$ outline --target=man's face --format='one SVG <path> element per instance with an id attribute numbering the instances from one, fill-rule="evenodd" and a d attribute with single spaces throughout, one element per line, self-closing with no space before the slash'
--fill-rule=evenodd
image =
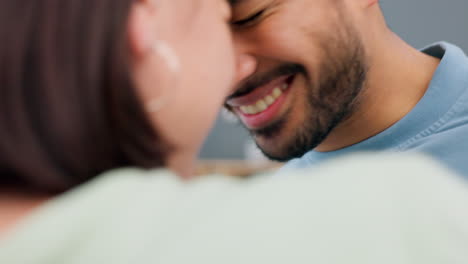
<path id="1" fill-rule="evenodd" d="M 335 127 L 352 114 L 358 102 L 357 98 L 365 81 L 366 67 L 365 51 L 357 29 L 353 26 L 351 13 L 347 10 L 344 0 L 232 0 L 233 14 L 232 27 L 237 48 L 255 57 L 258 64 L 256 72 L 238 84 L 237 91 L 226 100 L 226 107 L 236 114 L 251 133 L 260 149 L 271 159 L 284 161 L 300 156 L 319 145 Z"/>

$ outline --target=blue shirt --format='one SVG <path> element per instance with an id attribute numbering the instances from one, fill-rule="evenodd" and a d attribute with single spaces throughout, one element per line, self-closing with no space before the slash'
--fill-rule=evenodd
<path id="1" fill-rule="evenodd" d="M 394 125 L 380 133 L 366 140 L 351 146 L 336 151 L 324 152 L 310 151 L 300 158 L 290 161 L 284 168 L 300 168 L 315 165 L 331 158 L 355 152 L 378 151 L 392 151 L 397 152 L 412 151 L 423 152 L 441 161 L 450 168 L 468 178 L 468 58 L 460 48 L 445 42 L 441 42 L 430 46 L 422 50 L 424 53 L 442 59 L 425 94 L 412 111 Z"/>

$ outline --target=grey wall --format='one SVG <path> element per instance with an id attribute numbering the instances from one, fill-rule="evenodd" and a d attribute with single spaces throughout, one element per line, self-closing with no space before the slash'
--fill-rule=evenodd
<path id="1" fill-rule="evenodd" d="M 421 48 L 430 43 L 441 40 L 445 40 L 453 43 L 461 47 L 468 52 L 468 0 L 382 0 L 381 5 L 390 27 L 404 39 L 415 47 Z"/>
<path id="2" fill-rule="evenodd" d="M 448 41 L 457 45 L 468 52 L 468 0 L 381 0 L 381 5 L 387 19 L 389 26 L 405 40 L 414 47 L 421 48 L 431 43 L 442 40 Z M 243 159 L 248 139 L 248 134 L 239 126 L 219 119 L 211 134 L 206 142 L 201 154 L 201 158 L 218 159 Z"/>

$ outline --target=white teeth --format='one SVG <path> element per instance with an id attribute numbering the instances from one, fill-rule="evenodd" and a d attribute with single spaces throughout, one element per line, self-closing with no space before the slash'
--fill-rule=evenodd
<path id="1" fill-rule="evenodd" d="M 272 94 L 275 99 L 277 99 L 280 95 L 281 97 L 282 92 L 281 89 L 277 88 L 274 89 Z"/>
<path id="2" fill-rule="evenodd" d="M 266 97 L 264 98 L 266 99 L 264 99 L 266 103 L 268 106 L 274 103 L 275 102 L 275 98 L 273 96 L 269 95 Z"/>
<path id="3" fill-rule="evenodd" d="M 256 106 L 252 105 L 250 106 L 248 106 L 247 109 L 246 113 L 251 114 L 255 114 L 257 111 Z"/>
<path id="4" fill-rule="evenodd" d="M 255 114 L 260 112 L 258 108 L 257 109 L 256 105 L 253 105 L 249 107 L 249 110 L 251 114 Z"/>
<path id="5" fill-rule="evenodd" d="M 257 110 L 255 106 L 243 106 L 239 108 L 241 109 L 240 110 L 243 112 L 247 114 L 253 114 L 257 112 Z"/>
<path id="6" fill-rule="evenodd" d="M 285 83 L 275 88 L 270 94 L 259 100 L 254 104 L 246 106 L 242 106 L 239 108 L 241 112 L 245 113 L 243 114 L 254 115 L 260 113 L 264 111 L 271 105 L 275 103 L 276 99 L 280 97 L 283 93 L 283 91 L 284 91 L 289 88 L 288 84 Z"/>
<path id="7" fill-rule="evenodd" d="M 256 104 L 257 109 L 261 112 L 267 109 L 268 107 L 268 106 L 264 100 L 259 100 Z"/>
<path id="8" fill-rule="evenodd" d="M 240 109 L 242 112 L 248 114 L 248 107 L 246 106 L 241 106 Z"/>

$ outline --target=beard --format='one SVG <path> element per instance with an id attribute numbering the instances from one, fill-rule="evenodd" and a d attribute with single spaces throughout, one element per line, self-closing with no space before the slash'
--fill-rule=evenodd
<path id="1" fill-rule="evenodd" d="M 364 47 L 357 32 L 347 23 L 343 23 L 337 35 L 331 36 L 322 36 L 319 49 L 324 56 L 321 63 L 318 67 L 319 71 L 315 78 L 308 74 L 304 66 L 297 64 L 286 64 L 279 67 L 276 72 L 293 72 L 304 77 L 306 81 L 305 97 L 306 101 L 304 112 L 305 118 L 304 122 L 285 137 L 282 132 L 288 124 L 288 118 L 292 112 L 286 113 L 283 118 L 262 129 L 250 131 L 251 135 L 255 138 L 256 144 L 266 157 L 272 160 L 284 162 L 302 156 L 309 151 L 314 149 L 324 141 L 334 128 L 351 116 L 359 105 L 359 96 L 363 89 L 366 80 L 367 66 Z M 262 139 L 271 142 L 262 146 Z"/>

